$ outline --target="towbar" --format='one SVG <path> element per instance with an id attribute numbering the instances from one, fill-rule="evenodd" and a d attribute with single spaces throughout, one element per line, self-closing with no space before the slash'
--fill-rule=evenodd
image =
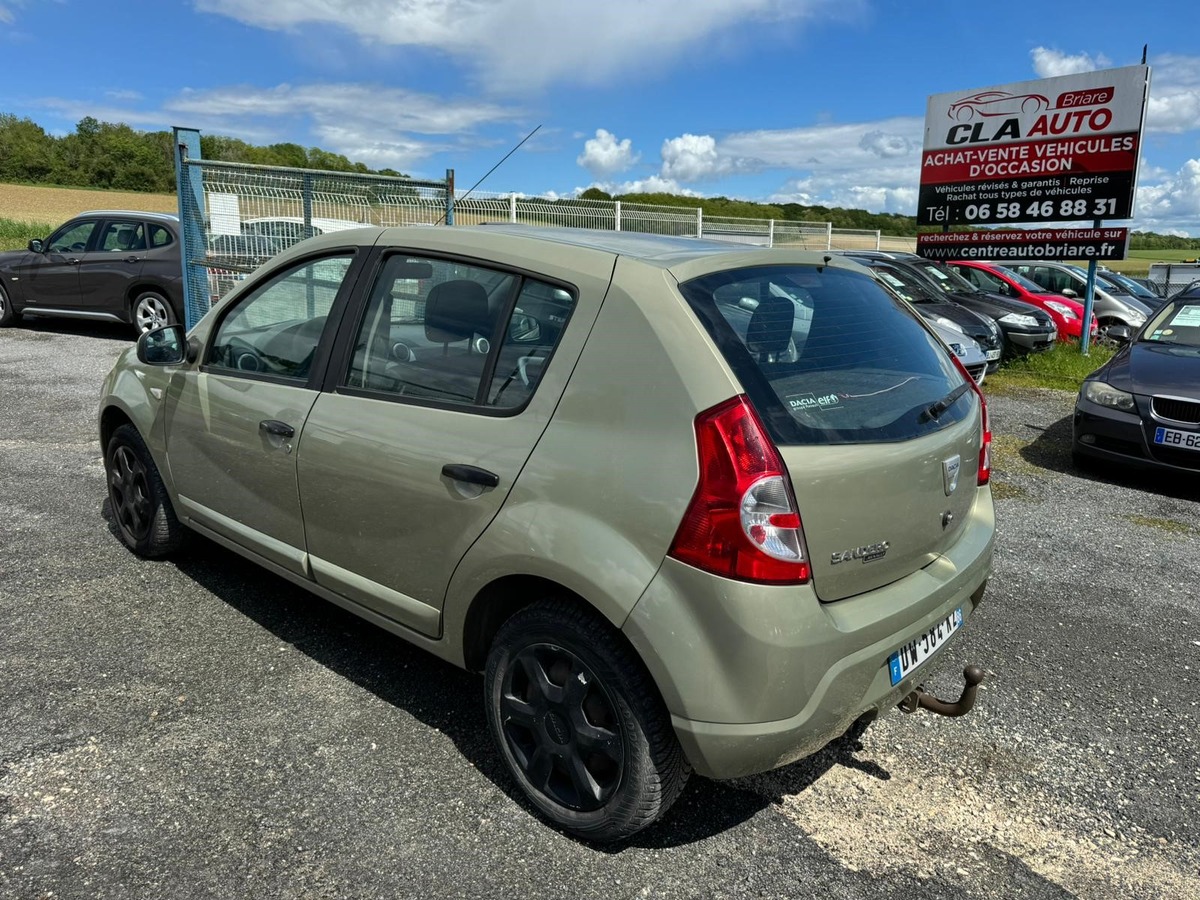
<path id="1" fill-rule="evenodd" d="M 963 672 L 965 686 L 959 699 L 953 703 L 941 700 L 926 691 L 920 686 L 901 700 L 897 707 L 903 712 L 912 714 L 921 708 L 946 717 L 956 717 L 964 715 L 972 709 L 975 701 L 978 685 L 983 682 L 985 675 L 980 666 L 968 665 Z"/>

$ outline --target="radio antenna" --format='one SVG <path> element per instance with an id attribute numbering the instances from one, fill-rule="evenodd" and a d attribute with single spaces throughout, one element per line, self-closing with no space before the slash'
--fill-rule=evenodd
<path id="1" fill-rule="evenodd" d="M 465 200 L 476 188 L 539 130 L 543 126 L 539 124 L 495 164 L 466 192 L 459 199 Z M 444 212 L 441 219 L 437 224 L 445 223 L 446 215 Z"/>

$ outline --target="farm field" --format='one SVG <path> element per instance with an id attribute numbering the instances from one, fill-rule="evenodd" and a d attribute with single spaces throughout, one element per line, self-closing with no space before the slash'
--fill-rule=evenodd
<path id="1" fill-rule="evenodd" d="M 125 209 L 172 213 L 178 211 L 175 195 L 95 190 L 0 183 L 0 249 L 14 249 L 23 247 L 31 235 L 44 237 L 52 228 L 80 212 L 96 209 Z"/>

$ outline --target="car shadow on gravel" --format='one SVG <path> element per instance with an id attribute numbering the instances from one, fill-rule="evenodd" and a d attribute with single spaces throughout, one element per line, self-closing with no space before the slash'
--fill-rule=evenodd
<path id="1" fill-rule="evenodd" d="M 203 537 L 189 533 L 186 546 L 170 560 L 183 575 L 321 665 L 447 736 L 474 768 L 534 818 L 536 814 L 509 777 L 492 742 L 484 712 L 480 676 L 462 670 L 316 596 L 312 595 Z M 720 782 L 694 776 L 666 818 L 628 841 L 592 849 L 609 853 L 632 847 L 663 849 L 703 841 L 745 822 L 787 795 L 805 790 L 836 765 L 847 765 L 886 780 L 891 775 L 875 764 L 853 756 L 862 746 L 855 736 L 845 736 L 805 759 L 763 777 Z M 120 540 L 107 499 L 101 511 L 115 540 Z"/>
<path id="2" fill-rule="evenodd" d="M 1027 432 L 1036 432 L 1037 436 L 1018 451 L 1021 458 L 1031 466 L 1080 478 L 1099 484 L 1118 486 L 1185 500 L 1200 501 L 1200 472 L 1193 477 L 1097 460 L 1081 460 L 1079 464 L 1072 459 L 1073 429 L 1072 416 L 1066 415 L 1045 428 L 1029 424 L 1021 427 Z"/>

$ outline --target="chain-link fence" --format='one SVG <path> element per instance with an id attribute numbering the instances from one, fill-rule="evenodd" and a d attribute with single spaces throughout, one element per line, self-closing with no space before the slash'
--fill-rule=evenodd
<path id="1" fill-rule="evenodd" d="M 246 275 L 271 257 L 306 237 L 360 226 L 433 225 L 446 221 L 447 209 L 447 183 L 375 175 L 292 169 L 190 159 L 182 161 L 184 180 L 189 189 L 180 192 L 189 303 L 189 325 Z"/>
<path id="2" fill-rule="evenodd" d="M 216 301 L 264 261 L 306 237 L 367 225 L 473 225 L 488 222 L 506 222 L 712 239 L 763 247 L 783 246 L 817 250 L 866 248 L 881 249 L 880 231 L 832 228 L 831 223 L 705 215 L 700 207 L 656 205 L 609 200 L 591 200 L 474 192 L 454 197 L 450 172 L 446 182 L 337 172 L 293 169 L 191 159 L 184 152 L 178 159 L 184 258 L 187 275 L 188 325 L 194 323 Z M 193 139 L 198 151 L 198 133 L 177 131 Z"/>

